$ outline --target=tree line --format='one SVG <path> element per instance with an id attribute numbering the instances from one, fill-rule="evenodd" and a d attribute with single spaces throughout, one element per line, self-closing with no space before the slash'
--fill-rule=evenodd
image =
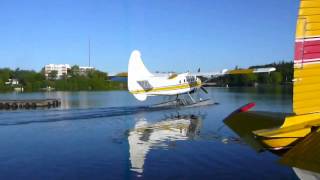
<path id="1" fill-rule="evenodd" d="M 126 89 L 126 84 L 119 82 L 113 82 L 109 80 L 107 73 L 97 70 L 91 70 L 84 73 L 79 73 L 79 66 L 73 66 L 68 74 L 63 75 L 61 78 L 57 79 L 57 72 L 53 71 L 49 73 L 48 77 L 46 77 L 43 70 L 38 72 L 31 70 L 23 70 L 19 69 L 12 70 L 8 68 L 4 68 L 0 69 L 0 91 L 12 91 L 16 87 L 23 87 L 25 91 L 40 91 L 44 90 L 49 87 L 54 89 L 58 91 L 82 91 L 92 90 L 94 91 L 107 90 Z M 8 85 L 4 84 L 10 79 L 16 79 L 19 81 L 19 85 Z"/>
<path id="2" fill-rule="evenodd" d="M 262 65 L 249 67 L 250 69 L 257 68 L 275 67 L 276 71 L 269 73 L 246 74 L 240 75 L 228 75 L 221 77 L 212 80 L 212 82 L 216 82 L 218 85 L 223 86 L 253 86 L 256 84 L 270 84 L 277 85 L 288 84 L 292 83 L 293 75 L 293 64 L 294 63 L 290 62 L 281 61 L 281 62 Z M 239 69 L 237 66 L 235 69 Z"/>
<path id="3" fill-rule="evenodd" d="M 57 72 L 53 71 L 46 77 L 43 69 L 39 72 L 31 70 L 23 70 L 19 69 L 12 70 L 8 68 L 4 68 L 0 69 L 0 92 L 8 91 L 12 91 L 15 86 L 6 85 L 5 83 L 10 79 L 17 79 L 19 82 L 19 87 L 23 87 L 25 91 L 40 91 L 45 89 L 43 88 L 51 87 L 58 91 L 88 91 L 92 90 L 96 91 L 103 90 L 110 90 L 127 89 L 127 84 L 124 82 L 114 82 L 109 80 L 108 73 L 96 70 L 91 70 L 84 73 L 79 72 L 79 66 L 73 66 L 68 74 L 69 75 L 64 75 L 59 79 L 57 79 Z M 275 67 L 277 71 L 269 73 L 250 74 L 238 75 L 228 75 L 211 80 L 221 86 L 253 86 L 256 84 L 288 84 L 292 83 L 293 75 L 293 63 L 281 61 L 282 62 L 249 67 L 254 68 Z M 119 73 L 119 76 L 127 76 L 127 73 Z M 235 69 L 239 69 L 237 66 Z"/>

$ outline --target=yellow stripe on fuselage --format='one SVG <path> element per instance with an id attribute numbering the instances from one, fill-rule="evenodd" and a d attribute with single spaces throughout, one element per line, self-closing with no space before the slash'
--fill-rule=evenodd
<path id="1" fill-rule="evenodd" d="M 192 83 L 188 84 L 190 83 L 188 83 L 176 85 L 160 87 L 153 88 L 149 90 L 140 90 L 130 91 L 130 93 L 135 94 L 150 93 L 155 92 L 168 91 L 184 89 L 189 88 L 199 87 L 201 86 L 201 82 L 196 82 Z"/>

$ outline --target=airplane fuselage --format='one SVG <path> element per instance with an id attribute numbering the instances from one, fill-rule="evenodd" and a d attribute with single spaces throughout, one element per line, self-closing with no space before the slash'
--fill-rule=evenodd
<path id="1" fill-rule="evenodd" d="M 176 95 L 188 93 L 195 90 L 201 86 L 201 80 L 195 76 L 189 75 L 189 73 L 184 73 L 182 74 L 155 74 L 154 73 L 152 77 L 146 77 L 146 80 L 138 81 L 138 83 L 143 89 L 141 90 L 131 91 L 131 93 L 136 94 L 144 94 L 148 96 L 157 96 L 162 95 L 166 96 L 171 95 Z"/>

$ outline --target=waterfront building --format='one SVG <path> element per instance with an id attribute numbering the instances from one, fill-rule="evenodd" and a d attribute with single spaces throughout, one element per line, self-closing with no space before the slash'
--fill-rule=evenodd
<path id="1" fill-rule="evenodd" d="M 6 83 L 5 81 L 5 85 L 16 86 L 14 85 L 19 85 L 19 81 L 16 79 L 8 79 L 8 80 Z"/>
<path id="2" fill-rule="evenodd" d="M 52 71 L 56 71 L 57 73 L 55 78 L 58 79 L 62 78 L 65 74 L 65 76 L 68 75 L 68 71 L 70 71 L 71 67 L 69 64 L 47 64 L 49 65 L 45 65 L 44 71 L 46 78 L 49 78 L 49 76 Z"/>
<path id="3" fill-rule="evenodd" d="M 94 67 L 90 67 L 80 66 L 79 69 L 79 74 L 82 75 L 86 75 L 88 71 L 89 72 L 95 70 L 95 68 Z"/>

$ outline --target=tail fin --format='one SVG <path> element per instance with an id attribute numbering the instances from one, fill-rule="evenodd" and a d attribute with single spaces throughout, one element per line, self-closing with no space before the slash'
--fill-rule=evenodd
<path id="1" fill-rule="evenodd" d="M 148 78 L 153 76 L 153 74 L 148 71 L 148 70 L 143 63 L 141 58 L 141 54 L 138 50 L 134 50 L 131 54 L 128 65 L 128 88 L 131 93 L 139 100 L 142 101 L 146 100 L 147 96 L 147 95 L 143 93 L 145 89 L 141 85 L 139 82 L 147 80 Z"/>
<path id="2" fill-rule="evenodd" d="M 295 48 L 294 71 L 294 84 L 293 105 L 293 109 L 296 114 L 305 114 L 309 113 L 320 112 L 320 82 L 319 78 L 320 74 L 320 14 L 319 16 L 320 8 L 320 0 L 301 0 L 298 20 L 297 21 Z"/>

